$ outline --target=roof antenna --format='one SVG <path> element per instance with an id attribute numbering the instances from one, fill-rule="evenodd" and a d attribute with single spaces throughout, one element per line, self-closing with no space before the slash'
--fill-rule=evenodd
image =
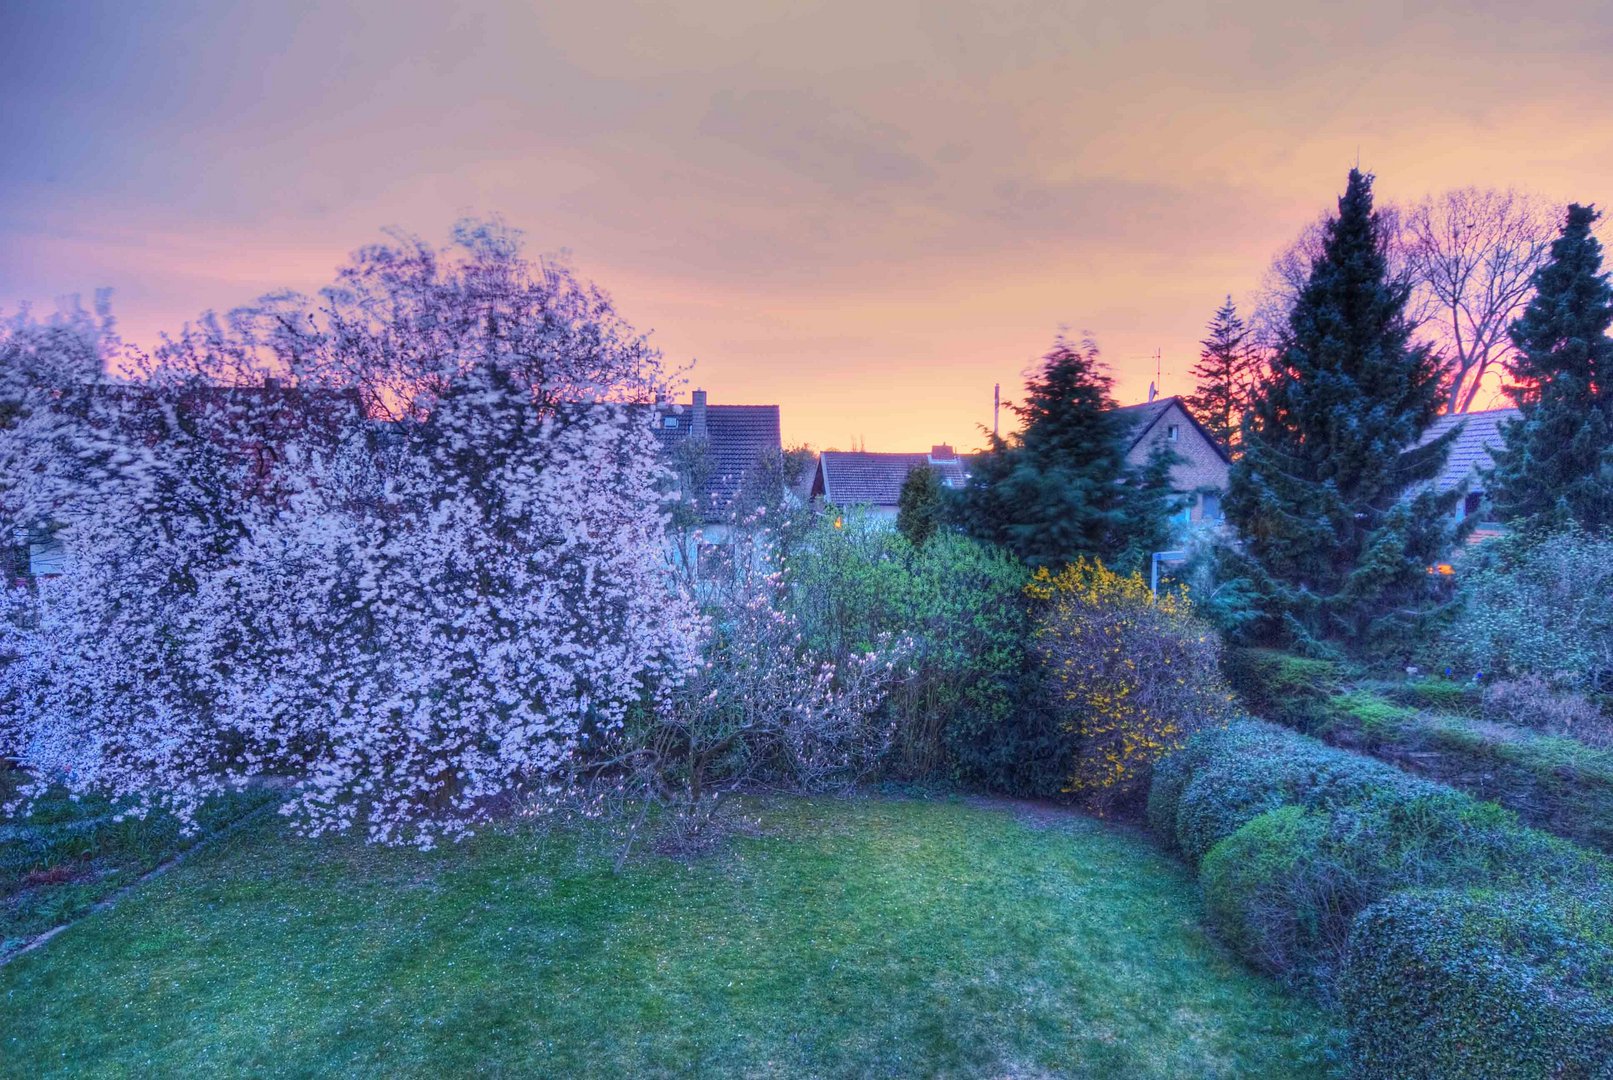
<path id="1" fill-rule="evenodd" d="M 1156 347 L 1156 380 L 1150 384 L 1149 390 L 1148 401 L 1151 403 L 1157 398 L 1162 380 L 1162 363 L 1161 350 Z"/>
<path id="2" fill-rule="evenodd" d="M 1000 390 L 1000 382 L 994 385 L 993 422 L 993 436 L 995 442 L 999 437 Z"/>

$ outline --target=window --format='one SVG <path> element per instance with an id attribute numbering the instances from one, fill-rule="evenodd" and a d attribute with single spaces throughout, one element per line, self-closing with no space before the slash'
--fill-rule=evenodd
<path id="1" fill-rule="evenodd" d="M 1172 424 L 1167 427 L 1167 437 L 1168 441 L 1174 442 L 1178 441 L 1179 435 L 1179 425 Z"/>
<path id="2" fill-rule="evenodd" d="M 1483 503 L 1483 492 L 1469 492 L 1465 498 L 1462 516 L 1465 518 L 1477 514 L 1480 510 Z"/>
<path id="3" fill-rule="evenodd" d="M 1207 492 L 1201 495 L 1201 522 L 1217 522 L 1221 520 L 1222 516 L 1219 493 Z"/>
<path id="4" fill-rule="evenodd" d="M 663 423 L 664 428 L 669 429 L 676 429 L 678 425 L 677 417 L 669 415 L 664 418 Z"/>

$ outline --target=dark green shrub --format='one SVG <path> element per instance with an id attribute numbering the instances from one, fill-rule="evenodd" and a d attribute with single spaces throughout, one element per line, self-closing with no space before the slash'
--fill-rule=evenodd
<path id="1" fill-rule="evenodd" d="M 1463 577 L 1459 610 L 1445 638 L 1463 668 L 1485 672 L 1488 677 L 1534 674 L 1581 692 L 1613 692 L 1613 534 L 1599 535 L 1573 530 L 1542 537 L 1523 532 L 1487 548 L 1477 570 Z"/>
<path id="2" fill-rule="evenodd" d="M 1487 891 L 1404 891 L 1369 907 L 1357 918 L 1338 989 L 1349 1030 L 1349 1060 L 1360 1075 L 1425 1080 L 1501 1077 L 1603 1080 L 1613 1076 L 1613 900 L 1604 891 L 1500 893 Z"/>
<path id="3" fill-rule="evenodd" d="M 1222 665 L 1227 681 L 1246 707 L 1256 715 L 1308 732 L 1326 730 L 1334 716 L 1335 700 L 1341 692 L 1345 676 L 1343 667 L 1332 661 L 1299 657 L 1275 650 L 1252 648 L 1227 648 L 1223 654 Z"/>
<path id="4" fill-rule="evenodd" d="M 1399 889 L 1436 886 L 1594 882 L 1605 864 L 1595 856 L 1564 841 L 1521 825 L 1512 813 L 1452 790 L 1428 784 L 1415 788 L 1387 786 L 1369 790 L 1356 799 L 1318 810 L 1292 805 L 1261 815 L 1215 846 L 1203 860 L 1201 876 L 1209 918 L 1232 947 L 1260 967 L 1327 997 L 1357 912 Z"/>
<path id="5" fill-rule="evenodd" d="M 1191 760 L 1193 773 L 1176 797 L 1170 835 L 1179 851 L 1196 865 L 1212 847 L 1261 814 L 1289 804 L 1315 809 L 1355 802 L 1381 790 L 1392 790 L 1408 798 L 1436 787 L 1372 759 L 1336 749 L 1282 727 L 1255 721 L 1242 721 L 1221 732 L 1202 736 Z M 1160 818 L 1165 813 L 1163 803 L 1153 812 Z"/>

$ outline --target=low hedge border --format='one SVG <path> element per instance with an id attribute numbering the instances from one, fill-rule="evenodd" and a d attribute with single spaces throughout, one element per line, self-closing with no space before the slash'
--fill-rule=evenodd
<path id="1" fill-rule="evenodd" d="M 1476 720 L 1481 696 L 1477 686 L 1429 678 L 1399 682 L 1351 682 L 1340 664 L 1259 649 L 1228 649 L 1222 666 L 1245 704 L 1255 714 L 1341 747 L 1363 751 L 1401 768 L 1506 806 L 1532 825 L 1613 854 L 1613 752 L 1589 746 L 1570 738 Z"/>
<path id="2" fill-rule="evenodd" d="M 1603 893 L 1436 891 L 1403 891 L 1370 907 L 1356 920 L 1340 984 L 1343 1012 L 1349 1028 L 1348 1061 L 1359 1074 L 1420 1080 L 1461 1080 L 1496 1077 L 1550 1077 L 1559 1080 L 1605 1080 L 1613 1076 L 1613 898 Z"/>
<path id="3" fill-rule="evenodd" d="M 1358 917 L 1409 890 L 1474 889 L 1521 892 L 1546 882 L 1565 894 L 1606 896 L 1613 877 L 1607 858 L 1525 825 L 1510 810 L 1271 724 L 1247 719 L 1201 735 L 1157 766 L 1149 801 L 1149 821 L 1162 837 L 1198 867 L 1208 917 L 1224 940 L 1251 963 L 1335 1005 L 1352 993 L 1348 1016 L 1362 1016 L 1361 1069 L 1370 1076 L 1516 1075 L 1506 1071 L 1449 1073 L 1440 1055 L 1482 1038 L 1472 1027 L 1483 1014 L 1449 1010 L 1444 1003 L 1489 991 L 1460 983 L 1468 969 L 1454 965 L 1426 987 L 1413 972 L 1404 989 L 1412 1013 L 1441 1030 L 1425 1051 L 1402 1047 L 1402 1064 L 1383 1069 L 1374 1063 L 1384 1020 L 1368 997 L 1375 978 L 1357 935 Z M 1536 965 L 1526 981 L 1509 983 L 1552 1003 L 1584 999 L 1568 1019 L 1544 1019 L 1526 1053 L 1571 1059 L 1603 1036 L 1595 1018 L 1613 1010 L 1613 986 L 1576 975 L 1567 962 Z M 1517 907 L 1513 916 L 1520 923 L 1492 944 L 1503 952 L 1526 938 L 1528 907 Z M 1559 919 L 1561 956 L 1574 954 L 1584 920 Z M 1482 949 L 1491 925 L 1470 916 L 1472 940 Z M 1592 1076 L 1592 1073 L 1540 1072 L 1542 1076 Z"/>

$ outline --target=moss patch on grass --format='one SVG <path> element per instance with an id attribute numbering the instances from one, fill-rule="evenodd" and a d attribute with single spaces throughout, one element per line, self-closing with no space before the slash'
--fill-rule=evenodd
<path id="1" fill-rule="evenodd" d="M 0 1063 L 30 1075 L 83 1072 L 640 1075 L 850 1075 L 1321 1076 L 1329 1032 L 1324 1015 L 1249 971 L 1204 934 L 1191 876 L 1139 836 L 1074 815 L 1062 826 L 1028 825 L 1010 812 L 943 800 L 788 800 L 757 805 L 761 835 L 732 837 L 720 851 L 698 860 L 640 859 L 619 876 L 587 835 L 502 827 L 436 853 L 378 849 L 346 840 L 298 840 L 274 820 L 249 826 L 0 971 Z"/>

